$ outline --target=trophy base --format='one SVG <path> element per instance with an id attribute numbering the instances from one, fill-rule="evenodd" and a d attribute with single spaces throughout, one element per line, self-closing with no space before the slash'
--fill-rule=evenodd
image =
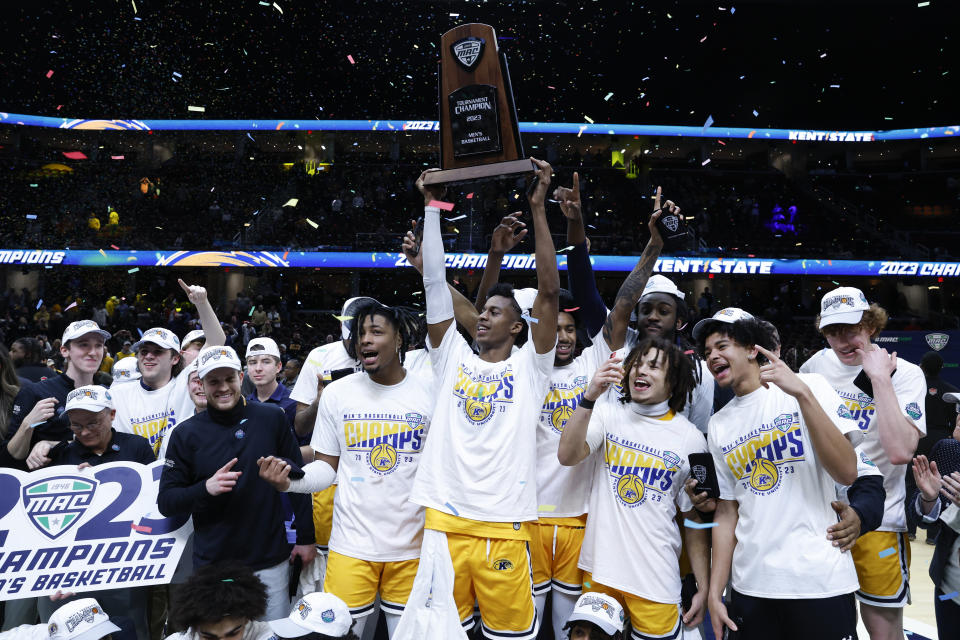
<path id="1" fill-rule="evenodd" d="M 428 172 L 424 179 L 424 185 L 436 185 L 441 184 L 450 186 L 454 185 L 492 180 L 524 174 L 532 174 L 536 171 L 533 163 L 529 158 L 511 161 L 483 164 L 467 167 Z"/>

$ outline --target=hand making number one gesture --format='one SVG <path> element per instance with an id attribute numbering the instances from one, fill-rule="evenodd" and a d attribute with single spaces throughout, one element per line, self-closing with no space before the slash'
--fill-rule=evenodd
<path id="1" fill-rule="evenodd" d="M 756 344 L 757 351 L 767 358 L 768 362 L 760 367 L 760 382 L 765 388 L 769 388 L 769 383 L 773 383 L 786 393 L 797 398 L 808 390 L 807 386 L 777 355 L 761 346 Z"/>

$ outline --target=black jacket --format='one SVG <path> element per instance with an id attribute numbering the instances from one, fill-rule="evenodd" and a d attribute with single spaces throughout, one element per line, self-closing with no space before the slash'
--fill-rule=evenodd
<path id="1" fill-rule="evenodd" d="M 859 515 L 861 522 L 860 535 L 874 530 L 881 525 L 884 512 L 884 505 L 886 496 L 882 476 L 861 476 L 848 488 L 847 495 L 849 504 Z"/>
<path id="2" fill-rule="evenodd" d="M 271 455 L 285 457 L 302 466 L 299 448 L 291 433 L 282 410 L 273 404 L 246 403 L 242 400 L 232 411 L 224 412 L 209 409 L 186 420 L 172 431 L 159 487 L 158 508 L 165 517 L 181 513 L 192 513 L 194 526 L 194 564 L 199 566 L 231 558 L 257 571 L 273 566 L 289 558 L 290 547 L 286 539 L 280 494 L 258 476 L 257 458 Z M 312 497 L 308 494 L 290 494 L 290 501 L 294 509 L 298 544 L 315 544 L 312 514 Z M 231 470 L 243 472 L 231 491 L 215 496 L 208 494 L 204 483 L 233 458 L 239 459 Z"/>
<path id="3" fill-rule="evenodd" d="M 49 455 L 54 465 L 78 465 L 84 463 L 88 463 L 92 466 L 120 461 L 135 462 L 148 465 L 156 461 L 152 448 L 146 438 L 135 434 L 119 433 L 111 428 L 112 435 L 111 440 L 103 454 L 97 455 L 78 441 L 62 442 L 53 448 Z"/>
<path id="4" fill-rule="evenodd" d="M 945 567 L 948 561 L 952 547 L 959 534 L 950 527 L 942 524 L 936 543 L 929 569 L 929 575 L 935 586 L 939 588 L 943 580 Z M 920 494 L 920 490 L 915 490 L 907 504 L 906 513 L 909 522 L 923 528 L 929 527 L 931 523 L 924 522 L 921 517 L 916 511 L 916 503 Z M 941 511 L 946 508 L 950 503 L 941 496 L 938 496 Z"/>
<path id="5" fill-rule="evenodd" d="M 51 397 L 56 398 L 55 416 L 33 428 L 31 436 L 31 447 L 41 440 L 67 441 L 72 440 L 73 436 L 69 428 L 69 420 L 64 411 L 67 394 L 76 387 L 74 380 L 64 374 L 60 374 L 36 383 L 31 383 L 22 387 L 15 398 L 8 427 L 8 439 L 13 437 L 19 428 L 30 428 L 30 425 L 22 425 L 23 420 L 40 400 Z M 0 466 L 26 469 L 24 461 L 15 459 L 9 454 L 6 441 L 0 448 Z"/>

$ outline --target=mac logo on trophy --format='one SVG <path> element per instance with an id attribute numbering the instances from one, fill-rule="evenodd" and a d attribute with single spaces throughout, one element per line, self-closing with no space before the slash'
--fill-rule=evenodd
<path id="1" fill-rule="evenodd" d="M 447 31 L 441 38 L 439 73 L 439 85 L 441 170 L 429 173 L 425 180 L 426 184 L 454 184 L 521 175 L 533 175 L 534 167 L 523 151 L 506 57 L 499 50 L 494 28 L 483 24 L 464 24 Z"/>

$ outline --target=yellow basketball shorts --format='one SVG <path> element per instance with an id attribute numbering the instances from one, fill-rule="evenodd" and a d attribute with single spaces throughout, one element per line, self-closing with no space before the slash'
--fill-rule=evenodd
<path id="1" fill-rule="evenodd" d="M 539 596 L 546 593 L 551 589 L 570 595 L 580 595 L 583 576 L 583 571 L 577 566 L 584 537 L 585 527 L 540 522 L 532 525 L 531 553 L 533 568 L 534 593 Z"/>
<path id="2" fill-rule="evenodd" d="M 604 593 L 616 599 L 624 608 L 631 622 L 633 640 L 669 640 L 681 638 L 682 626 L 681 605 L 655 602 L 596 582 L 589 572 L 584 572 L 583 591 Z"/>
<path id="3" fill-rule="evenodd" d="M 469 631 L 473 626 L 474 603 L 478 603 L 483 631 L 487 637 L 501 637 L 513 640 L 534 640 L 538 627 L 532 587 L 530 552 L 527 541 L 489 538 L 446 532 L 447 539 L 455 574 L 454 597 L 464 629 Z"/>
<path id="4" fill-rule="evenodd" d="M 859 537 L 851 551 L 858 577 L 860 588 L 856 593 L 857 599 L 866 604 L 880 607 L 899 608 L 905 607 L 910 602 L 909 583 L 910 545 L 906 532 L 871 531 Z"/>
<path id="5" fill-rule="evenodd" d="M 326 551 L 330 536 L 332 527 L 332 519 L 334 496 L 337 485 L 331 485 L 330 487 L 320 492 L 313 493 L 313 518 L 315 530 L 315 536 L 316 544 L 320 547 L 322 551 Z"/>
<path id="6" fill-rule="evenodd" d="M 355 619 L 373 613 L 375 598 L 379 592 L 381 600 L 381 608 L 386 612 L 398 615 L 402 614 L 412 588 L 419 564 L 419 559 L 391 562 L 376 562 L 357 559 L 330 551 L 324 582 L 324 591 L 330 592 L 344 601 Z"/>

